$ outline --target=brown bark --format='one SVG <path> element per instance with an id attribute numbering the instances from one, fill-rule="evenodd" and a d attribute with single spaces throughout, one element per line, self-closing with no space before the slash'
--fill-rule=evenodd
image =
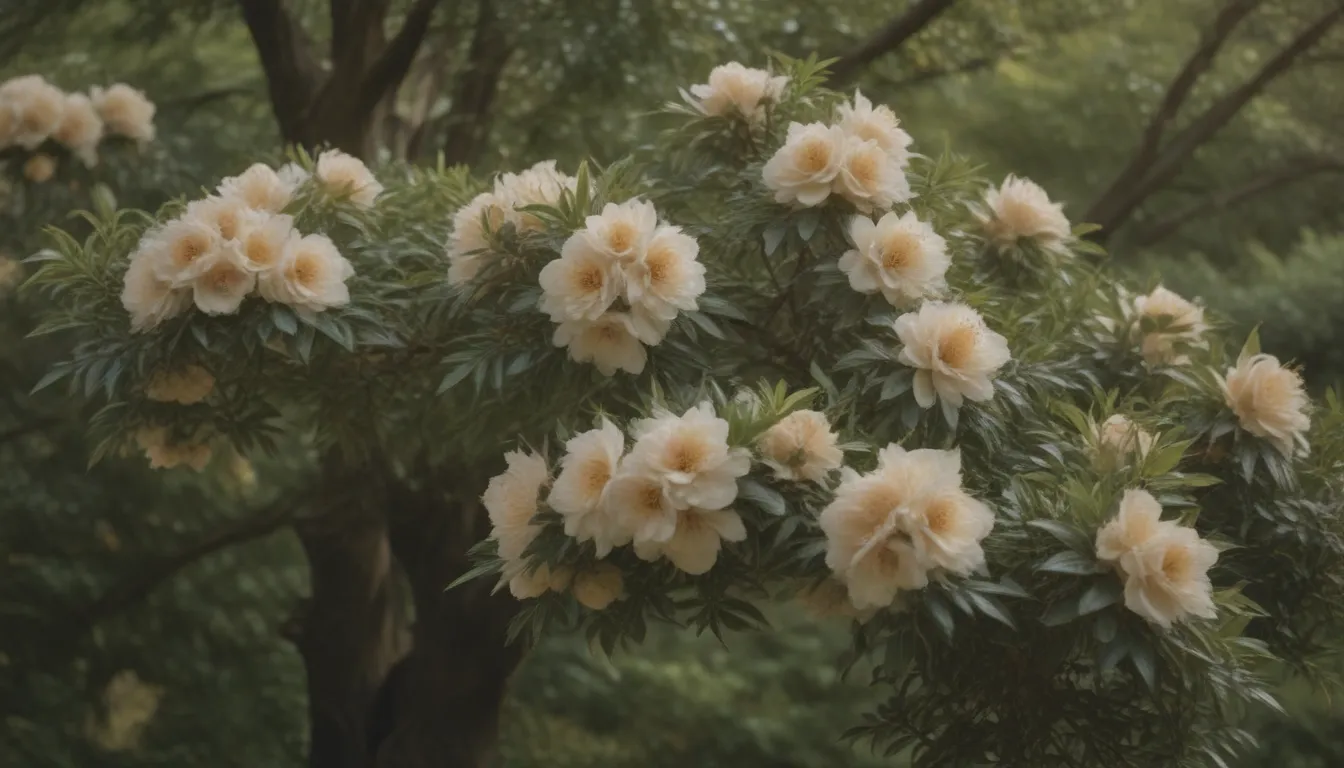
<path id="1" fill-rule="evenodd" d="M 520 647 L 506 644 L 506 631 L 518 605 L 506 592 L 490 595 L 493 583 L 477 582 L 447 591 L 446 587 L 470 568 L 465 551 L 488 533 L 489 523 L 479 503 L 468 492 L 449 496 L 432 489 L 400 492 L 393 504 L 392 544 L 411 585 L 416 607 L 415 647 L 391 678 L 385 694 L 387 729 L 377 752 L 377 768 L 482 768 L 496 763 L 500 711 L 508 680 L 522 656 Z M 474 488 L 474 482 L 459 483 L 459 488 Z"/>
<path id="2" fill-rule="evenodd" d="M 839 86 L 852 80 L 865 68 L 882 56 L 895 50 L 926 27 L 954 4 L 957 0 L 919 0 L 903 14 L 895 18 L 855 50 L 841 57 L 829 68 L 830 74 L 829 81 L 831 86 Z"/>
<path id="3" fill-rule="evenodd" d="M 443 150 L 445 165 L 470 164 L 475 160 L 484 146 L 490 123 L 490 116 L 500 77 L 512 53 L 496 10 L 493 0 L 480 0 L 466 67 L 460 74 L 454 93 Z"/>
<path id="4" fill-rule="evenodd" d="M 1344 6 L 1337 5 L 1304 29 L 1270 59 L 1247 81 L 1219 98 L 1164 146 L 1157 146 L 1167 124 L 1174 116 L 1197 78 L 1208 66 L 1221 43 L 1231 31 L 1231 26 L 1216 29 L 1210 33 L 1169 90 L 1162 107 L 1150 125 L 1135 157 L 1086 213 L 1085 220 L 1100 226 L 1099 236 L 1105 237 L 1126 222 L 1146 199 L 1169 183 L 1200 147 L 1210 140 L 1273 81 L 1292 68 L 1300 56 L 1317 44 L 1344 15 Z M 1249 11 L 1247 0 L 1233 0 L 1218 19 L 1223 23 L 1234 8 L 1238 11 L 1228 23 L 1233 25 Z"/>

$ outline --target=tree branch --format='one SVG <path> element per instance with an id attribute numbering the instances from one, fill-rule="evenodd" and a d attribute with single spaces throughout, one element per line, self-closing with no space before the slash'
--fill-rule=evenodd
<path id="1" fill-rule="evenodd" d="M 444 160 L 446 164 L 469 164 L 475 157 L 484 142 L 490 112 L 500 77 L 513 50 L 508 44 L 497 18 L 493 0 L 480 0 L 476 23 L 465 69 L 461 74 L 453 98 L 453 107 L 447 118 L 447 133 L 444 143 Z"/>
<path id="2" fill-rule="evenodd" d="M 907 76 L 889 81 L 892 88 L 906 88 L 920 85 L 946 77 L 974 72 L 991 68 L 1012 53 L 1006 50 L 999 55 L 978 57 L 952 66 L 920 70 L 911 73 Z"/>
<path id="3" fill-rule="evenodd" d="M 293 495 L 286 495 L 272 503 L 219 529 L 204 539 L 176 554 L 158 558 L 139 572 L 111 588 L 82 611 L 79 620 L 81 626 L 88 627 L 117 614 L 144 599 L 160 586 L 189 566 L 209 555 L 230 547 L 265 537 L 292 522 L 296 517 L 298 506 Z"/>
<path id="4" fill-rule="evenodd" d="M 1320 173 L 1344 171 L 1344 161 L 1327 158 L 1310 158 L 1292 162 L 1277 171 L 1264 173 L 1236 186 L 1222 190 L 1159 221 L 1135 239 L 1135 244 L 1139 247 L 1149 246 L 1170 236 L 1190 222 L 1202 217 L 1225 210 L 1255 196 Z"/>
<path id="5" fill-rule="evenodd" d="M 829 85 L 838 86 L 855 78 L 861 70 L 882 56 L 896 49 L 923 29 L 954 4 L 957 0 L 919 0 L 903 14 L 895 18 L 851 53 L 841 57 L 830 67 Z"/>
<path id="6" fill-rule="evenodd" d="M 1344 5 L 1337 4 L 1300 33 L 1273 57 L 1249 80 L 1217 100 L 1136 171 L 1127 169 L 1112 187 L 1094 204 L 1085 217 L 1087 221 L 1100 225 L 1105 232 L 1112 232 L 1127 220 L 1145 199 L 1168 183 L 1197 149 L 1219 132 L 1242 108 L 1278 77 L 1290 69 L 1301 55 L 1312 48 L 1344 15 Z"/>
<path id="7" fill-rule="evenodd" d="M 423 42 L 439 0 L 417 0 L 406 15 L 401 28 L 359 81 L 357 107 L 361 113 L 370 111 L 388 94 L 398 88 L 408 72 Z"/>
<path id="8" fill-rule="evenodd" d="M 244 20 L 255 44 L 267 80 L 269 96 L 283 139 L 287 142 L 298 142 L 303 140 L 305 111 L 321 80 L 320 70 L 302 30 L 289 15 L 282 0 L 238 0 Z"/>

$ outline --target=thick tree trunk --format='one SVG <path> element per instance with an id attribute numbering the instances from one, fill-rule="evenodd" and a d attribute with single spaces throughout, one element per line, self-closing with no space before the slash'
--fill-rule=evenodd
<path id="1" fill-rule="evenodd" d="M 411 583 L 417 612 L 414 648 L 389 679 L 380 708 L 387 717 L 379 726 L 387 731 L 377 751 L 377 768 L 483 768 L 496 764 L 500 712 L 508 680 L 522 656 L 519 646 L 506 644 L 506 631 L 518 605 L 506 592 L 490 595 L 492 584 L 475 583 L 449 590 L 445 588 L 470 568 L 465 551 L 488 532 L 488 521 L 475 498 L 448 498 L 432 490 L 401 493 L 394 503 L 392 546 Z"/>

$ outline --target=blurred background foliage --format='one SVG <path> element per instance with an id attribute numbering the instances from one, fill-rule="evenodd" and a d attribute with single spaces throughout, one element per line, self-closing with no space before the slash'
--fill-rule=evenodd
<path id="1" fill-rule="evenodd" d="M 240 507 L 264 507 L 286 469 L 235 462 L 204 480 L 149 472 L 139 459 L 113 460 L 88 471 L 83 413 L 59 393 L 26 394 L 60 350 L 49 338 L 25 339 L 34 312 L 16 286 L 23 268 L 15 261 L 41 247 L 43 225 L 78 226 L 66 213 L 88 205 L 91 181 L 106 182 L 122 205 L 151 208 L 282 150 L 264 71 L 235 0 L 128 1 L 8 0 L 0 4 L 0 79 L 36 71 L 67 90 L 123 80 L 145 90 L 158 106 L 158 140 L 136 155 L 109 158 L 94 172 L 65 167 L 43 185 L 25 181 L 18 167 L 0 168 L 0 640 L 0 766 L 277 766 L 302 764 L 304 749 L 303 668 L 285 632 L 307 588 L 301 553 L 291 533 L 228 530 Z M 989 175 L 1015 172 L 1040 182 L 1080 221 L 1134 155 L 1170 84 L 1232 0 L 968 0 L 941 3 L 880 0 L 488 0 L 440 3 L 414 67 L 377 125 L 382 156 L 432 162 L 445 149 L 483 174 L 555 156 L 567 168 L 583 157 L 612 160 L 651 134 L 643 115 L 725 59 L 760 65 L 771 52 L 849 56 L 905 10 L 938 4 L 938 16 L 908 39 L 845 75 L 876 100 L 893 105 L 924 153 L 950 148 L 987 164 Z M 1112 261 L 1141 277 L 1157 275 L 1243 331 L 1260 322 L 1266 348 L 1300 363 L 1318 388 L 1344 380 L 1344 210 L 1338 203 L 1344 166 L 1344 25 L 1337 25 L 1236 111 L 1108 236 Z M 631 656 L 596 658 L 576 639 L 551 640 L 528 659 L 513 682 L 502 746 L 507 766 L 815 766 L 888 764 L 836 738 L 865 705 L 865 687 L 835 677 L 846 629 L 783 608 L 777 633 L 718 641 L 664 631 Z M 1229 35 L 1169 126 L 1166 141 L 1249 81 L 1336 0 L 1263 0 Z M 1310 768 L 1344 765 L 1344 709 L 1309 690 L 1284 689 L 1290 716 L 1262 724 L 1263 749 L 1246 766 Z M 288 6 L 310 36 L 326 39 L 326 2 L 289 0 Z M 485 110 L 463 98 L 470 74 L 489 64 L 498 71 Z"/>

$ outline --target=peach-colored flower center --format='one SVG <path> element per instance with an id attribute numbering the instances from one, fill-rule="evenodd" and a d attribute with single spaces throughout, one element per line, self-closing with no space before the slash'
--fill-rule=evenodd
<path id="1" fill-rule="evenodd" d="M 818 139 L 809 139 L 800 147 L 798 155 L 798 164 L 801 170 L 807 173 L 818 173 L 825 169 L 831 160 L 831 151 L 829 146 L 825 141 Z"/>
<path id="2" fill-rule="evenodd" d="M 946 534 L 952 529 L 955 518 L 955 504 L 949 499 L 938 499 L 930 504 L 925 516 L 929 530 L 936 535 Z"/>
<path id="3" fill-rule="evenodd" d="M 1185 547 L 1171 546 L 1164 553 L 1161 567 L 1164 574 L 1169 580 L 1180 581 L 1186 578 L 1192 565 L 1190 552 Z"/>
<path id="4" fill-rule="evenodd" d="M 173 262 L 180 268 L 187 267 L 203 254 L 207 245 L 203 236 L 193 234 L 179 239 L 174 245 L 171 255 Z"/>
<path id="5" fill-rule="evenodd" d="M 864 152 L 852 158 L 849 164 L 849 171 L 857 180 L 866 185 L 874 185 L 880 174 L 880 167 L 875 152 Z"/>
<path id="6" fill-rule="evenodd" d="M 289 278 L 303 287 L 311 287 L 317 281 L 321 274 L 321 266 L 317 257 L 311 253 L 302 253 L 297 255 L 289 271 Z"/>
<path id="7" fill-rule="evenodd" d="M 919 249 L 918 241 L 908 233 L 900 232 L 889 237 L 882 243 L 882 265 L 885 270 L 900 271 L 909 267 L 914 261 Z"/>
<path id="8" fill-rule="evenodd" d="M 670 447 L 667 458 L 667 463 L 670 469 L 677 472 L 686 473 L 694 472 L 700 468 L 708 453 L 707 446 L 698 440 L 684 439 L 677 442 Z"/>
<path id="9" fill-rule="evenodd" d="M 589 460 L 582 465 L 580 472 L 581 483 L 585 493 L 590 496 L 595 496 L 603 490 L 611 477 L 611 465 L 604 457 L 596 457 Z"/>
<path id="10" fill-rule="evenodd" d="M 624 252 L 630 249 L 636 238 L 636 232 L 634 226 L 628 221 L 617 221 L 610 226 L 607 237 L 610 248 L 616 252 Z"/>
<path id="11" fill-rule="evenodd" d="M 938 356 L 945 364 L 952 368 L 961 368 L 969 362 L 975 350 L 978 339 L 978 330 L 972 325 L 963 323 L 956 326 L 949 331 L 940 339 Z"/>
<path id="12" fill-rule="evenodd" d="M 583 292 L 596 292 L 601 290 L 605 283 L 605 272 L 598 264 L 588 264 L 578 270 L 575 275 L 575 284 Z"/>
<path id="13" fill-rule="evenodd" d="M 260 266 L 269 266 L 275 262 L 276 254 L 270 243 L 262 233 L 253 233 L 247 238 L 246 247 L 246 255 L 249 261 Z"/>

